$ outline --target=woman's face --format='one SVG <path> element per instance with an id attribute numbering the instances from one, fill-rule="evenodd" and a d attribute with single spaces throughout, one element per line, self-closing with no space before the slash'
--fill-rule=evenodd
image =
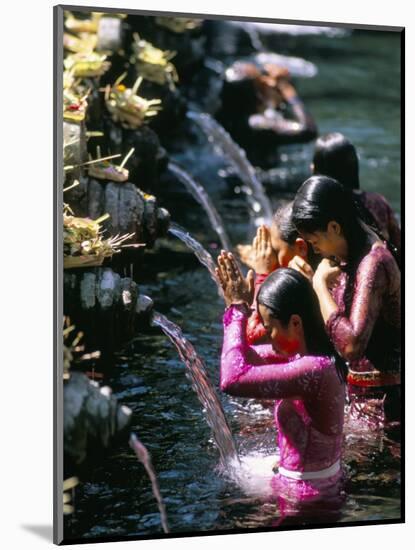
<path id="1" fill-rule="evenodd" d="M 267 334 L 271 341 L 271 344 L 274 350 L 279 353 L 284 355 L 291 356 L 299 352 L 301 348 L 302 330 L 302 325 L 301 328 L 301 333 L 299 333 L 299 327 L 296 321 L 297 316 L 292 316 L 287 326 L 284 326 L 279 320 L 272 316 L 272 311 L 266 306 L 259 304 L 258 311 Z"/>
<path id="2" fill-rule="evenodd" d="M 337 222 L 333 221 L 328 224 L 326 231 L 317 231 L 309 233 L 302 232 L 301 234 L 304 239 L 311 244 L 315 253 L 327 258 L 334 257 L 336 260 L 341 261 L 347 260 L 347 242 L 344 237 L 340 226 Z"/>
<path id="3" fill-rule="evenodd" d="M 288 267 L 290 261 L 297 255 L 302 256 L 305 260 L 307 257 L 307 245 L 304 239 L 298 238 L 295 243 L 291 245 L 282 239 L 279 231 L 274 222 L 271 227 L 271 245 L 277 257 L 278 267 Z"/>

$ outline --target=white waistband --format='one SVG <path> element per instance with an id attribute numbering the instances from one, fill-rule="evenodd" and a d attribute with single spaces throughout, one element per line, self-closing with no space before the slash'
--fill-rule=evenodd
<path id="1" fill-rule="evenodd" d="M 281 466 L 279 466 L 278 471 L 283 476 L 297 480 L 309 480 L 313 479 L 326 478 L 331 476 L 337 473 L 340 469 L 340 463 L 341 465 L 340 459 L 333 464 L 327 468 L 317 471 L 310 471 L 304 472 L 288 470 Z"/>

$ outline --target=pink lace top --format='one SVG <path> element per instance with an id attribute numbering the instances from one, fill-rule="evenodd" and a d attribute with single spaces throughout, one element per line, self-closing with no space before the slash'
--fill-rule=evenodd
<path id="1" fill-rule="evenodd" d="M 234 305 L 226 310 L 223 320 L 224 330 L 224 339 L 221 360 L 220 383 L 221 390 L 235 396 L 276 400 L 274 417 L 278 432 L 278 444 L 280 451 L 280 465 L 290 470 L 301 471 L 314 471 L 324 469 L 330 466 L 340 458 L 341 452 L 345 391 L 345 386 L 340 380 L 334 364 L 330 358 L 323 356 L 296 356 L 289 358 L 277 354 L 269 344 L 249 347 L 246 340 L 246 327 L 249 311 L 245 305 Z"/>
<path id="2" fill-rule="evenodd" d="M 339 310 L 331 315 L 326 324 L 329 335 L 338 352 L 354 369 L 367 370 L 374 367 L 378 370 L 384 372 L 399 370 L 400 358 L 401 315 L 400 310 L 400 271 L 392 255 L 384 244 L 373 246 L 367 255 L 358 264 L 350 305 L 345 304 L 345 291 L 349 275 L 345 271 L 341 274 L 337 285 L 332 293 Z"/>

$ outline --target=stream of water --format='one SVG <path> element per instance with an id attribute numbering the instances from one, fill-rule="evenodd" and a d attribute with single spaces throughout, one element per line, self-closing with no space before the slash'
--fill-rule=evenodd
<path id="1" fill-rule="evenodd" d="M 175 223 L 171 223 L 168 232 L 181 240 L 193 252 L 200 262 L 200 263 L 206 267 L 212 279 L 217 286 L 219 293 L 222 294 L 222 290 L 217 276 L 215 270 L 216 265 L 210 253 L 186 230 Z"/>
<path id="2" fill-rule="evenodd" d="M 213 438 L 219 453 L 221 466 L 224 471 L 232 467 L 239 462 L 237 451 L 233 439 L 226 417 L 215 389 L 210 380 L 204 364 L 191 343 L 183 334 L 182 330 L 175 324 L 159 313 L 154 312 L 152 319 L 152 325 L 160 327 L 177 349 L 180 357 L 186 368 L 186 372 L 193 388 L 200 402 L 208 424 L 212 431 Z"/>
<path id="3" fill-rule="evenodd" d="M 168 167 L 171 172 L 175 174 L 198 203 L 202 205 L 207 215 L 212 227 L 216 233 L 221 243 L 223 250 L 232 251 L 232 246 L 226 231 L 224 222 L 214 205 L 210 197 L 202 185 L 195 180 L 192 176 L 176 163 L 170 160 Z"/>
<path id="4" fill-rule="evenodd" d="M 165 507 L 160 492 L 156 474 L 152 465 L 150 456 L 145 446 L 140 441 L 134 433 L 132 433 L 129 442 L 130 446 L 135 453 L 138 459 L 143 465 L 147 473 L 151 483 L 153 493 L 159 509 L 162 528 L 165 533 L 169 532 Z"/>
<path id="5" fill-rule="evenodd" d="M 243 182 L 242 191 L 246 194 L 250 214 L 254 222 L 257 227 L 265 223 L 270 223 L 272 216 L 272 208 L 270 200 L 267 196 L 261 183 L 257 177 L 254 168 L 248 160 L 245 153 L 218 122 L 207 113 L 198 113 L 190 111 L 187 116 L 198 124 L 205 133 L 209 142 L 214 148 L 235 170 Z"/>

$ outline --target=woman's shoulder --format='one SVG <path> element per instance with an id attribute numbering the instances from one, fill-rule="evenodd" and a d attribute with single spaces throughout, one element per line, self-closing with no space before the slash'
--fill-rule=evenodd
<path id="1" fill-rule="evenodd" d="M 368 282 L 375 277 L 386 277 L 390 280 L 395 279 L 400 279 L 400 271 L 395 259 L 385 243 L 377 240 L 372 246 L 370 250 L 362 259 L 358 268 L 358 279 Z"/>
<path id="2" fill-rule="evenodd" d="M 367 254 L 363 257 L 360 263 L 360 266 L 368 264 L 375 266 L 382 265 L 386 266 L 395 264 L 397 266 L 396 262 L 393 256 L 386 243 L 381 241 L 376 241 L 371 247 Z"/>
<path id="3" fill-rule="evenodd" d="M 371 191 L 361 190 L 358 194 L 360 197 L 365 203 L 381 205 L 386 208 L 390 208 L 390 206 L 386 198 L 381 194 L 377 192 Z"/>

